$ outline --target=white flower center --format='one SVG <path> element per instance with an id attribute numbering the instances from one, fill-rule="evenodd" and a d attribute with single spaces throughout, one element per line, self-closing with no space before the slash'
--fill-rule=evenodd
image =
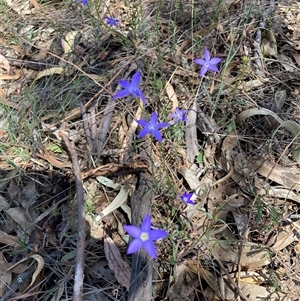
<path id="1" fill-rule="evenodd" d="M 140 236 L 140 239 L 144 242 L 148 240 L 149 240 L 149 236 L 147 232 L 142 232 Z"/>

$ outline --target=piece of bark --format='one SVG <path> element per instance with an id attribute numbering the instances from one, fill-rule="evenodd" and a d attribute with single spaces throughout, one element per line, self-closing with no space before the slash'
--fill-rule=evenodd
<path id="1" fill-rule="evenodd" d="M 132 267 L 129 292 L 128 301 L 150 301 L 152 298 L 152 276 L 153 262 L 147 252 L 143 248 L 140 251 L 133 254 L 132 259 Z M 140 173 L 137 189 L 133 195 L 131 200 L 132 220 L 132 224 L 139 226 L 144 218 L 146 213 L 151 213 L 151 202 L 154 194 L 153 189 L 153 178 L 150 172 L 145 171 Z M 140 152 L 141 159 L 147 160 L 151 165 L 150 148 L 150 139 L 146 139 L 142 145 L 142 149 Z"/>

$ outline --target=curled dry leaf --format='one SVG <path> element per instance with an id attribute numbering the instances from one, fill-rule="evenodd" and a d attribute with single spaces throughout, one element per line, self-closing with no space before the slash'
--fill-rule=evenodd
<path id="1" fill-rule="evenodd" d="M 42 257 L 39 255 L 35 254 L 30 257 L 36 260 L 38 264 L 36 269 L 32 277 L 32 280 L 28 288 L 32 285 L 33 285 L 38 276 L 42 270 L 44 266 L 44 261 Z"/>
<path id="2" fill-rule="evenodd" d="M 131 269 L 128 263 L 122 259 L 120 252 L 116 246 L 113 240 L 108 236 L 106 236 L 104 240 L 104 249 L 107 261 L 108 261 L 109 267 L 114 273 L 117 280 L 120 284 L 128 289 L 129 289 L 130 285 L 130 281 Z"/>
<path id="3" fill-rule="evenodd" d="M 250 109 L 244 110 L 243 112 L 238 115 L 236 119 L 237 123 L 245 121 L 249 117 L 258 115 L 271 116 L 278 122 L 279 126 L 273 135 L 274 136 L 275 135 L 277 130 L 281 127 L 283 127 L 290 132 L 294 139 L 290 142 L 296 147 L 300 145 L 300 125 L 297 123 L 293 121 L 286 121 L 282 120 L 279 116 L 270 110 L 263 108 L 252 108 Z M 300 150 L 299 148 L 294 151 L 293 152 L 293 156 L 295 160 L 299 162 L 300 160 Z"/>
<path id="4" fill-rule="evenodd" d="M 119 184 L 115 184 L 114 182 L 107 178 L 102 176 L 98 176 L 96 179 L 102 184 L 108 187 L 112 188 L 116 190 L 119 190 L 119 192 L 115 199 L 113 200 L 111 204 L 106 207 L 99 215 L 96 219 L 98 221 L 105 216 L 111 213 L 115 210 L 120 207 L 124 204 L 128 197 L 128 193 L 124 188 L 123 186 Z"/>

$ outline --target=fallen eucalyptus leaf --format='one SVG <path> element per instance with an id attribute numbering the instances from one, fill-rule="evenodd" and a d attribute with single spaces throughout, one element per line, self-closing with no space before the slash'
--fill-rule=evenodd
<path id="1" fill-rule="evenodd" d="M 106 257 L 108 261 L 109 267 L 114 273 L 117 280 L 121 285 L 126 287 L 127 289 L 130 287 L 130 283 L 131 269 L 128 263 L 122 259 L 119 249 L 116 246 L 114 242 L 110 237 L 106 235 L 104 239 L 104 249 Z"/>
<path id="2" fill-rule="evenodd" d="M 124 204 L 128 197 L 128 193 L 124 188 L 123 186 L 119 184 L 115 184 L 114 182 L 107 178 L 102 176 L 95 177 L 101 184 L 114 189 L 116 190 L 120 190 L 118 194 L 115 198 L 110 205 L 109 205 L 103 210 L 102 211 L 96 219 L 98 221 L 105 216 L 111 213 L 115 210 L 120 207 Z"/>

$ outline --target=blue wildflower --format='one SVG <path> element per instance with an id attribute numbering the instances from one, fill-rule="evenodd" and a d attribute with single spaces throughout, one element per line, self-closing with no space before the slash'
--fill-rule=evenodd
<path id="1" fill-rule="evenodd" d="M 84 5 L 82 6 L 86 6 L 88 1 L 89 0 L 77 0 L 78 3 L 79 1 Z"/>
<path id="2" fill-rule="evenodd" d="M 117 26 L 119 22 L 119 20 L 117 18 L 113 17 L 106 16 L 105 18 L 106 20 L 106 24 L 109 26 Z"/>
<path id="3" fill-rule="evenodd" d="M 180 110 L 178 107 L 176 108 L 174 113 L 170 113 L 168 117 L 173 119 L 174 123 L 175 124 L 179 122 L 179 121 L 186 122 L 187 120 L 186 116 L 187 110 Z"/>
<path id="4" fill-rule="evenodd" d="M 200 73 L 200 77 L 204 76 L 207 72 L 209 70 L 216 72 L 219 72 L 219 70 L 216 65 L 217 64 L 222 60 L 219 58 L 210 58 L 210 54 L 208 50 L 205 47 L 204 54 L 204 59 L 200 58 L 195 60 L 194 62 L 198 64 L 202 65 L 202 67 Z"/>
<path id="5" fill-rule="evenodd" d="M 131 84 L 129 81 L 125 80 L 120 80 L 118 81 L 119 85 L 123 87 L 124 89 L 120 91 L 119 91 L 113 96 L 113 100 L 114 99 L 125 97 L 129 95 L 131 95 L 135 98 L 141 98 L 144 104 L 146 103 L 146 101 L 144 93 L 138 87 L 141 77 L 139 71 L 137 71 L 132 77 L 132 79 Z"/>
<path id="6" fill-rule="evenodd" d="M 144 220 L 143 220 L 140 228 L 132 225 L 127 225 L 123 226 L 126 232 L 134 238 L 131 242 L 127 250 L 127 254 L 131 254 L 135 252 L 144 247 L 148 254 L 153 258 L 157 257 L 156 249 L 153 241 L 163 238 L 167 236 L 167 232 L 164 230 L 151 230 L 151 219 L 149 214 L 146 214 Z"/>
<path id="7" fill-rule="evenodd" d="M 184 192 L 180 197 L 181 200 L 185 203 L 191 205 L 195 205 L 195 202 L 192 200 L 191 199 L 193 195 L 193 193 Z"/>
<path id="8" fill-rule="evenodd" d="M 143 128 L 140 133 L 139 132 L 138 138 L 141 138 L 147 135 L 147 134 L 151 134 L 152 135 L 160 142 L 162 141 L 162 136 L 160 132 L 159 131 L 161 128 L 170 126 L 170 124 L 166 122 L 160 123 L 156 122 L 158 121 L 158 116 L 156 112 L 154 112 L 151 116 L 149 121 L 143 120 L 138 120 L 136 121 L 139 125 L 143 127 Z"/>

